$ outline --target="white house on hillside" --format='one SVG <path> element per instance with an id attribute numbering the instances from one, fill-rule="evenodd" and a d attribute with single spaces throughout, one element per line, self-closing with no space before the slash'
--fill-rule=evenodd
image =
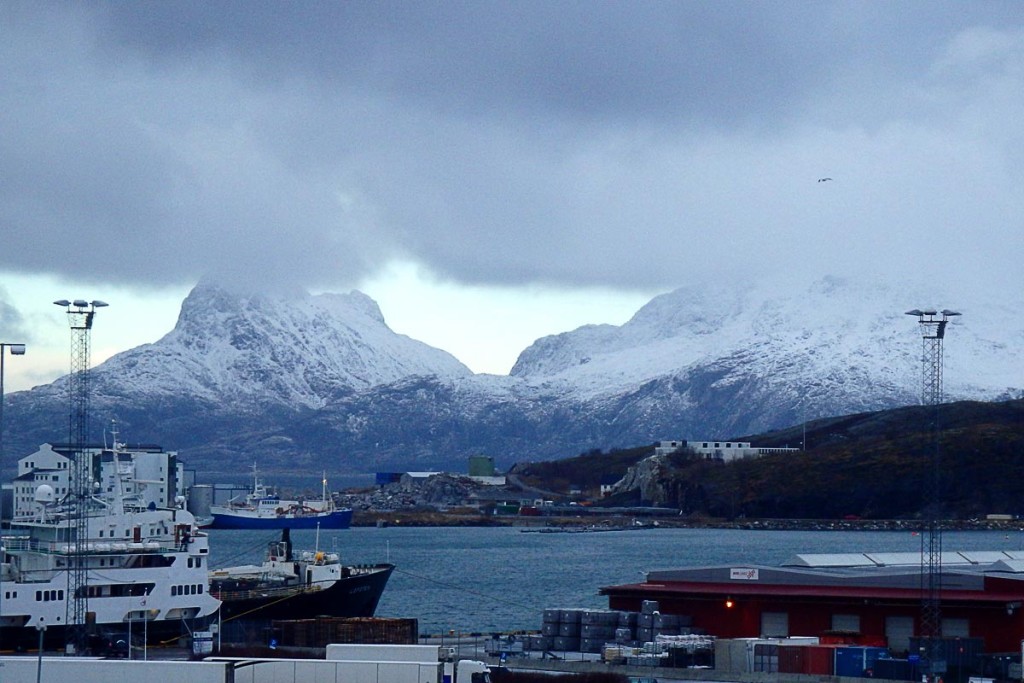
<path id="1" fill-rule="evenodd" d="M 799 448 L 783 448 L 773 447 L 769 448 L 753 447 L 751 442 L 709 441 L 670 440 L 659 441 L 655 449 L 655 455 L 665 455 L 676 451 L 682 448 L 686 448 L 693 452 L 702 456 L 706 459 L 727 462 L 743 458 L 754 457 L 777 453 L 798 452 Z"/>

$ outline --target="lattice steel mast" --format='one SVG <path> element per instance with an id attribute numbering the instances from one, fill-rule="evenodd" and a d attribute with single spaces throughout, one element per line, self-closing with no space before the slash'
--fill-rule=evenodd
<path id="1" fill-rule="evenodd" d="M 88 567 L 86 555 L 88 535 L 88 509 L 91 496 L 91 468 L 86 449 L 88 443 L 90 340 L 91 331 L 96 309 L 108 305 L 103 301 L 59 300 L 53 303 L 66 308 L 71 331 L 71 365 L 68 383 L 70 404 L 69 443 L 72 461 L 69 476 L 69 493 L 65 504 L 72 517 L 68 528 L 71 553 L 68 558 L 68 582 L 66 607 L 67 649 L 82 653 L 87 647 Z"/>
<path id="2" fill-rule="evenodd" d="M 925 503 L 926 533 L 922 540 L 921 563 L 922 595 L 921 634 L 927 644 L 927 658 L 932 681 L 945 671 L 945 661 L 939 661 L 942 650 L 940 640 L 942 636 L 941 601 L 942 553 L 940 445 L 939 406 L 943 400 L 943 341 L 949 319 L 960 313 L 946 309 L 940 311 L 914 309 L 905 313 L 917 317 L 922 334 L 922 372 L 921 399 L 922 405 L 934 407 L 933 420 L 934 442 L 925 479 Z"/>

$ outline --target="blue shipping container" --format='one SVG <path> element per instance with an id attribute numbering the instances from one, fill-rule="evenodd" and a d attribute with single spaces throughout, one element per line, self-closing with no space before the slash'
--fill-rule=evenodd
<path id="1" fill-rule="evenodd" d="M 873 672 L 878 659 L 888 658 L 888 652 L 885 648 L 877 647 L 848 646 L 836 648 L 835 653 L 835 676 L 865 677 L 868 670 Z"/>

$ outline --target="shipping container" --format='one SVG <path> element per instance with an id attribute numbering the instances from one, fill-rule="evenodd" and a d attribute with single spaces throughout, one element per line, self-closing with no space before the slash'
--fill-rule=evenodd
<path id="1" fill-rule="evenodd" d="M 653 615 L 654 613 L 659 611 L 659 605 L 658 601 L 644 600 L 641 604 L 641 613 Z"/>
<path id="2" fill-rule="evenodd" d="M 583 624 L 580 629 L 580 635 L 585 638 L 598 638 L 610 640 L 614 638 L 616 631 L 616 625 L 592 624 Z M 562 634 L 565 635 L 572 635 L 570 634 Z"/>
<path id="3" fill-rule="evenodd" d="M 631 627 L 635 629 L 638 623 L 639 614 L 636 612 L 619 612 L 619 627 Z"/>
<path id="4" fill-rule="evenodd" d="M 835 649 L 834 674 L 838 676 L 859 677 L 864 677 L 866 672 L 873 672 L 876 663 L 879 658 L 888 658 L 888 651 L 883 648 L 874 648 L 855 646 L 840 646 Z"/>
<path id="5" fill-rule="evenodd" d="M 921 675 L 919 662 L 902 659 L 889 659 L 879 659 L 875 664 L 873 672 L 875 678 L 879 678 L 892 680 L 915 681 L 921 681 Z"/>
<path id="6" fill-rule="evenodd" d="M 568 609 L 561 609 L 560 623 L 565 624 L 580 624 L 582 619 L 582 615 L 585 610 L 580 608 L 572 608 Z"/>
<path id="7" fill-rule="evenodd" d="M 582 613 L 581 622 L 584 625 L 589 625 L 614 626 L 618 625 L 620 618 L 620 612 L 611 610 L 587 610 Z"/>
<path id="8" fill-rule="evenodd" d="M 834 654 L 835 646 L 825 645 L 808 645 L 804 654 L 804 669 L 803 673 L 810 675 L 834 675 Z"/>
<path id="9" fill-rule="evenodd" d="M 778 651 L 778 672 L 781 674 L 805 674 L 805 659 L 806 653 L 809 648 L 805 646 L 780 645 Z"/>
<path id="10" fill-rule="evenodd" d="M 552 639 L 552 649 L 558 651 L 579 651 L 580 643 L 579 637 L 567 637 L 559 636 Z"/>

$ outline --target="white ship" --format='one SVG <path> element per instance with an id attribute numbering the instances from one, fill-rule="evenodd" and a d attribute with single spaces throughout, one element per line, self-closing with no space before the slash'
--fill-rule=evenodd
<path id="1" fill-rule="evenodd" d="M 137 496 L 124 494 L 134 476 L 134 464 L 114 447 L 111 480 L 97 483 L 99 492 L 84 504 L 86 536 L 77 542 L 72 539 L 79 520 L 72 502 L 58 500 L 53 488 L 45 484 L 36 487 L 34 516 L 16 518 L 0 549 L 0 640 L 5 648 L 38 642 L 40 626 L 44 626 L 47 643 L 63 644 L 69 621 L 76 613 L 85 615 L 84 627 L 90 635 L 134 633 L 134 637 L 163 638 L 189 634 L 195 624 L 201 624 L 217 611 L 221 602 L 208 593 L 208 539 L 181 501 L 179 506 L 161 508 L 152 503 L 145 506 Z M 73 606 L 69 592 L 70 567 L 78 567 L 79 603 Z"/>

